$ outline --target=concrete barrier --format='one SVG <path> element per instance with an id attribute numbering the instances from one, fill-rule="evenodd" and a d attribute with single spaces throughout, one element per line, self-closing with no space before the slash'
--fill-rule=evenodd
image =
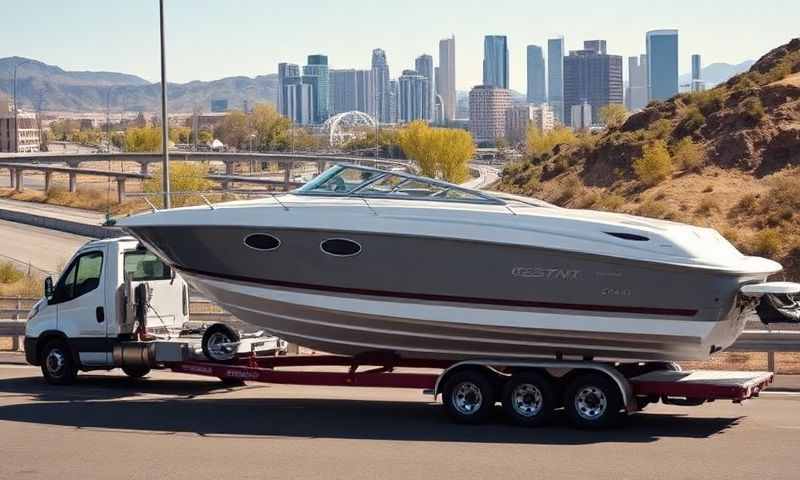
<path id="1" fill-rule="evenodd" d="M 0 220 L 5 220 L 74 234 L 94 238 L 111 238 L 120 237 L 125 235 L 119 228 L 107 227 L 100 225 L 95 225 L 39 215 L 0 208 Z"/>

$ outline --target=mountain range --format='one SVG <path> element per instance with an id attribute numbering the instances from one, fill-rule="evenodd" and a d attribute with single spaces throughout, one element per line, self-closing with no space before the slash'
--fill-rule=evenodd
<path id="1" fill-rule="evenodd" d="M 105 112 L 108 103 L 112 111 L 157 111 L 160 107 L 160 84 L 151 82 L 132 74 L 98 71 L 70 71 L 32 59 L 20 57 L 0 58 L 0 94 L 12 95 L 14 65 L 27 62 L 18 68 L 17 77 L 18 104 L 20 108 L 70 112 Z M 211 99 L 227 99 L 231 108 L 241 108 L 246 100 L 250 106 L 256 103 L 274 102 L 277 95 L 277 74 L 269 74 L 255 77 L 233 76 L 211 81 L 194 81 L 186 83 L 168 83 L 169 110 L 173 112 L 191 112 L 196 108 L 207 112 Z M 754 61 L 747 61 L 736 65 L 717 63 L 707 65 L 701 73 L 709 87 L 723 82 L 729 78 L 750 68 Z M 524 94 L 512 91 L 512 97 L 515 102 L 524 102 Z M 680 82 L 684 84 L 690 82 L 690 75 L 681 75 Z M 469 92 L 458 91 L 460 101 L 464 101 Z"/>

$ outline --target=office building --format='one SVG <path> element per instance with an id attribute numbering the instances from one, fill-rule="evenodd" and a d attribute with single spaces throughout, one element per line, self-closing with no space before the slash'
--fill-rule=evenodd
<path id="1" fill-rule="evenodd" d="M 469 94 L 469 129 L 478 144 L 487 143 L 494 144 L 497 139 L 505 136 L 505 114 L 511 107 L 511 96 L 509 90 L 490 85 L 481 85 L 473 88 Z"/>
<path id="2" fill-rule="evenodd" d="M 342 69 L 344 70 L 330 70 L 330 95 L 331 115 L 352 111 L 360 111 L 366 113 L 373 111 L 374 94 L 372 92 L 372 75 L 370 70 Z"/>
<path id="3" fill-rule="evenodd" d="M 434 107 L 433 105 L 434 117 L 433 122 L 438 125 L 446 123 L 443 100 L 441 94 L 436 94 L 434 98 Z"/>
<path id="4" fill-rule="evenodd" d="M 655 30 L 646 33 L 648 89 L 648 100 L 666 100 L 678 94 L 679 90 L 678 55 L 679 49 L 678 30 Z"/>
<path id="5" fill-rule="evenodd" d="M 391 123 L 390 86 L 390 76 L 389 67 L 385 51 L 381 49 L 374 49 L 372 53 L 372 82 L 375 96 L 374 107 L 373 115 L 378 121 L 386 123 Z"/>
<path id="6" fill-rule="evenodd" d="M 528 45 L 526 50 L 527 70 L 527 102 L 531 104 L 540 104 L 547 102 L 546 89 L 546 70 L 544 57 L 542 47 L 535 45 Z"/>
<path id="7" fill-rule="evenodd" d="M 505 137 L 513 144 L 517 144 L 525 142 L 529 129 L 534 128 L 542 132 L 546 132 L 554 129 L 554 116 L 551 108 L 547 103 L 536 105 L 528 105 L 512 106 L 506 113 L 506 118 Z"/>
<path id="8" fill-rule="evenodd" d="M 626 90 L 625 103 L 627 110 L 634 112 L 645 108 L 648 102 L 647 55 L 640 55 L 639 57 L 635 56 L 628 57 L 628 86 Z"/>
<path id="9" fill-rule="evenodd" d="M 314 117 L 316 110 L 314 104 L 315 93 L 314 88 L 317 78 L 313 76 L 298 77 L 287 77 L 284 82 L 282 96 L 284 104 L 285 114 L 293 123 L 301 125 L 309 125 L 314 123 Z"/>
<path id="10" fill-rule="evenodd" d="M 425 54 L 416 58 L 415 63 L 415 70 L 417 74 L 427 79 L 425 96 L 427 97 L 427 101 L 425 103 L 425 108 L 422 118 L 429 121 L 433 121 L 434 85 L 434 73 L 433 56 Z"/>
<path id="11" fill-rule="evenodd" d="M 309 55 L 307 59 L 308 64 L 303 67 L 303 76 L 316 77 L 315 84 L 315 94 L 314 103 L 315 107 L 314 118 L 315 123 L 322 123 L 329 117 L 330 103 L 330 76 L 327 55 Z"/>
<path id="12" fill-rule="evenodd" d="M 28 153 L 40 152 L 40 131 L 36 113 L 25 112 L 20 110 L 15 113 L 6 100 L 4 103 L 0 97 L 0 152 L 15 153 L 13 152 Z"/>
<path id="13" fill-rule="evenodd" d="M 228 111 L 228 99 L 212 99 L 210 103 L 210 109 L 212 113 L 217 113 L 224 112 Z"/>
<path id="14" fill-rule="evenodd" d="M 399 84 L 397 80 L 389 80 L 388 97 L 388 123 L 397 123 L 399 116 Z"/>
<path id="15" fill-rule="evenodd" d="M 430 103 L 431 99 L 429 95 L 430 91 L 430 82 L 428 78 L 413 70 L 404 70 L 398 80 L 398 122 L 403 123 L 408 123 L 417 120 L 430 120 L 428 116 L 432 109 Z"/>
<path id="16" fill-rule="evenodd" d="M 435 76 L 436 85 L 437 87 L 436 92 L 441 96 L 443 112 L 443 123 L 452 122 L 456 117 L 456 105 L 457 101 L 456 92 L 455 53 L 455 39 L 453 35 L 450 39 L 443 39 L 439 41 L 439 66 Z"/>
<path id="17" fill-rule="evenodd" d="M 702 62 L 701 55 L 697 54 L 693 54 L 691 58 L 692 67 L 691 80 L 691 87 L 690 85 L 691 92 L 699 92 L 705 90 L 705 83 L 702 78 Z"/>
<path id="18" fill-rule="evenodd" d="M 551 106 L 558 122 L 564 123 L 564 80 L 563 75 L 565 46 L 564 48 L 564 37 L 553 38 L 548 40 L 548 56 L 547 60 L 548 68 L 548 102 Z"/>
<path id="19" fill-rule="evenodd" d="M 484 42 L 483 79 L 483 84 L 489 86 L 495 86 L 504 89 L 509 89 L 509 54 L 506 36 L 490 35 L 485 37 Z"/>
<path id="20" fill-rule="evenodd" d="M 584 50 L 588 50 L 600 54 L 607 54 L 607 40 L 589 40 L 584 42 Z"/>
<path id="21" fill-rule="evenodd" d="M 283 97 L 284 87 L 288 78 L 296 78 L 300 77 L 300 69 L 298 65 L 289 63 L 279 63 L 278 68 L 278 84 L 277 99 L 276 103 L 280 114 L 287 116 L 286 106 L 286 102 Z"/>
<path id="22" fill-rule="evenodd" d="M 623 104 L 623 69 L 621 56 L 607 54 L 604 41 L 585 42 L 583 50 L 571 51 L 568 56 L 564 58 L 564 102 L 565 108 L 572 113 L 566 124 L 578 128 L 584 128 L 571 124 L 574 116 L 572 107 L 588 103 L 591 107 L 590 111 L 592 115 L 591 123 L 599 123 L 599 113 L 602 108 L 610 104 Z"/>
<path id="23" fill-rule="evenodd" d="M 593 110 L 592 105 L 587 102 L 574 105 L 571 105 L 570 110 L 571 113 L 570 118 L 570 124 L 574 130 L 580 130 L 589 129 L 593 124 Z"/>

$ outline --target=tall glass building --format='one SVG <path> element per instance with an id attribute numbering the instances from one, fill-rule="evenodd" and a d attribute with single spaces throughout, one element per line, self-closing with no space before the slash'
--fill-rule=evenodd
<path id="1" fill-rule="evenodd" d="M 308 55 L 308 65 L 303 67 L 303 74 L 317 77 L 316 82 L 314 103 L 315 107 L 314 117 L 315 123 L 322 123 L 329 117 L 330 105 L 330 78 L 328 62 L 328 57 L 325 55 Z"/>
<path id="2" fill-rule="evenodd" d="M 490 35 L 485 37 L 484 44 L 483 79 L 483 84 L 489 86 L 494 86 L 505 89 L 509 89 L 509 54 L 506 36 Z"/>
<path id="3" fill-rule="evenodd" d="M 546 89 L 546 69 L 542 47 L 535 45 L 528 45 L 526 53 L 527 57 L 527 102 L 530 104 L 541 104 L 547 102 Z"/>
<path id="4" fill-rule="evenodd" d="M 563 37 L 548 39 L 548 101 L 558 122 L 564 124 L 564 58 L 565 50 Z"/>
<path id="5" fill-rule="evenodd" d="M 655 30 L 646 33 L 646 43 L 648 63 L 648 90 L 649 100 L 667 100 L 679 93 L 678 52 L 678 30 Z"/>

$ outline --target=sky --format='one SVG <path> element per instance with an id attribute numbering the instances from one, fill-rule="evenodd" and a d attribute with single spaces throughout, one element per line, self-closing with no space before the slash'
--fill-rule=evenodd
<path id="1" fill-rule="evenodd" d="M 401 1 L 307 0 L 296 2 L 257 0 L 165 0 L 168 81 L 212 80 L 235 75 L 254 76 L 276 72 L 279 61 L 304 64 L 308 54 L 327 53 L 332 68 L 369 68 L 372 48 L 386 49 L 392 77 L 397 77 L 403 69 L 413 68 L 415 56 L 428 52 L 438 64 L 438 39 L 456 35 L 457 89 L 466 90 L 482 81 L 483 35 L 500 34 L 509 36 L 511 89 L 525 91 L 525 45 L 546 45 L 546 39 L 564 34 L 568 49 L 579 49 L 586 39 L 607 39 L 609 53 L 628 56 L 644 53 L 645 31 L 666 28 L 680 29 L 680 73 L 690 72 L 690 55 L 701 53 L 704 64 L 716 62 L 738 63 L 756 58 L 800 33 L 800 0 L 680 0 L 652 2 L 645 0 L 551 0 L 546 2 L 531 0 L 405 0 Z M 70 70 L 102 70 L 135 74 L 154 82 L 160 78 L 158 0 L 82 0 L 68 3 L 61 0 L 1 0 L 0 57 L 17 55 L 32 58 Z"/>

